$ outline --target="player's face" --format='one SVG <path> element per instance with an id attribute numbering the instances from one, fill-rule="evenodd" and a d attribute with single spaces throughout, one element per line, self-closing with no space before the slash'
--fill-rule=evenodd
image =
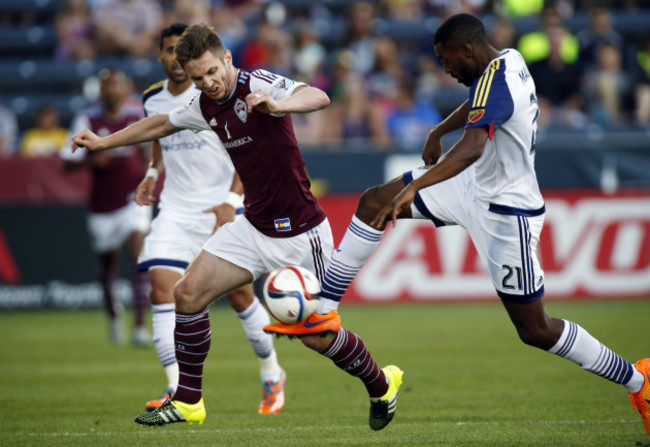
<path id="1" fill-rule="evenodd" d="M 227 99 L 234 87 L 235 77 L 235 70 L 232 64 L 232 56 L 229 50 L 226 50 L 224 55 L 223 60 L 208 50 L 200 58 L 191 60 L 185 65 L 185 70 L 197 87 L 215 101 L 222 101 Z"/>
<path id="2" fill-rule="evenodd" d="M 100 85 L 100 96 L 106 110 L 112 113 L 116 111 L 127 97 L 130 94 L 128 81 L 122 74 L 110 74 L 107 78 L 103 79 Z"/>
<path id="3" fill-rule="evenodd" d="M 168 36 L 163 39 L 163 45 L 161 51 L 159 49 L 158 58 L 164 69 L 168 79 L 173 82 L 179 84 L 185 83 L 190 78 L 187 74 L 174 59 L 174 48 L 179 39 L 179 36 Z"/>
<path id="4" fill-rule="evenodd" d="M 468 48 L 437 44 L 435 47 L 435 52 L 442 63 L 444 71 L 449 74 L 459 82 L 469 87 L 477 77 L 475 64 L 471 56 L 472 55 Z"/>

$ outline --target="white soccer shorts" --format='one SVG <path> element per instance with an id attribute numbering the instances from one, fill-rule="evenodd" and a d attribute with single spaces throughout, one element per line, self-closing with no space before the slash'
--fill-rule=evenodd
<path id="1" fill-rule="evenodd" d="M 162 208 L 152 223 L 151 230 L 145 239 L 143 248 L 138 260 L 138 270 L 143 271 L 159 268 L 164 268 L 183 274 L 190 263 L 199 251 L 207 239 L 211 236 L 217 217 L 212 213 L 178 214 Z"/>
<path id="2" fill-rule="evenodd" d="M 325 269 L 329 263 L 334 246 L 332 232 L 327 218 L 317 226 L 306 232 L 292 237 L 278 238 L 270 237 L 260 233 L 244 216 L 236 221 L 224 225 L 204 244 L 203 250 L 245 269 L 253 275 L 254 279 L 283 266 L 294 265 L 302 266 L 315 274 L 320 281 L 323 277 Z"/>
<path id="3" fill-rule="evenodd" d="M 544 274 L 537 257 L 536 250 L 544 220 L 545 207 L 534 210 L 516 208 L 495 203 L 487 203 L 478 200 L 473 196 L 472 179 L 473 170 L 467 169 L 452 178 L 419 191 L 411 207 L 413 218 L 432 220 L 437 227 L 448 225 L 459 225 L 467 230 L 487 270 L 498 295 L 502 300 L 523 303 L 533 301 L 541 297 L 544 292 Z M 423 167 L 405 173 L 403 177 L 405 185 L 424 174 L 427 169 Z"/>
<path id="4" fill-rule="evenodd" d="M 146 234 L 151 224 L 152 207 L 148 206 L 141 207 L 134 202 L 130 202 L 121 208 L 112 212 L 102 213 L 89 213 L 87 217 L 87 225 L 92 249 L 97 253 L 102 253 L 118 249 L 125 243 L 131 233 L 138 231 Z"/>

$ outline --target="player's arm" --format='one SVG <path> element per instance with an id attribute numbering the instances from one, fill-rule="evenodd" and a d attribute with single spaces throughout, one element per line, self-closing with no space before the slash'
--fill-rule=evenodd
<path id="1" fill-rule="evenodd" d="M 206 213 L 214 213 L 216 217 L 216 222 L 213 229 L 213 233 L 221 226 L 226 223 L 234 221 L 238 209 L 243 206 L 243 195 L 244 191 L 242 182 L 237 172 L 235 170 L 230 190 L 223 203 L 214 206 L 202 211 Z"/>
<path id="2" fill-rule="evenodd" d="M 458 174 L 470 166 L 481 157 L 489 134 L 487 126 L 467 128 L 458 142 L 434 165 L 429 168 L 427 172 L 404 187 L 396 197 L 379 212 L 370 225 L 381 230 L 387 218 L 391 219 L 394 226 L 400 212 L 410 206 L 419 190 L 448 179 Z"/>
<path id="3" fill-rule="evenodd" d="M 90 151 L 94 151 L 110 149 L 123 146 L 128 146 L 140 143 L 152 141 L 167 136 L 180 130 L 171 124 L 167 114 L 156 114 L 143 119 L 119 131 L 101 138 L 86 128 L 72 137 L 72 149 L 73 153 L 79 147 L 84 147 Z"/>
<path id="4" fill-rule="evenodd" d="M 147 170 L 145 176 L 136 189 L 135 194 L 135 202 L 140 205 L 152 205 L 154 201 L 153 193 L 158 179 L 164 170 L 164 164 L 162 152 L 162 148 L 158 140 L 155 140 L 152 145 L 151 159 Z"/>
<path id="5" fill-rule="evenodd" d="M 463 104 L 450 114 L 441 122 L 432 128 L 429 133 L 422 152 L 422 158 L 426 166 L 436 163 L 442 154 L 442 149 L 441 140 L 442 136 L 446 134 L 462 128 L 465 126 L 469 112 L 469 102 L 467 99 Z"/>
<path id="6" fill-rule="evenodd" d="M 281 99 L 276 100 L 264 90 L 257 90 L 247 95 L 245 99 L 248 105 L 249 114 L 253 108 L 261 112 L 269 114 L 298 113 L 306 113 L 316 111 L 325 108 L 330 104 L 330 100 L 327 94 L 323 91 L 315 87 L 304 85 L 297 87 L 291 95 Z"/>

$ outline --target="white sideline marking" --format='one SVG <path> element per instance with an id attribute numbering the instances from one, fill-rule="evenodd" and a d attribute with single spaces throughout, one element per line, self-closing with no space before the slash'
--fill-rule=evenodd
<path id="1" fill-rule="evenodd" d="M 324 428 L 353 429 L 357 430 L 360 427 L 349 425 L 337 425 L 335 426 L 325 426 L 271 427 L 238 429 L 234 428 L 226 429 L 220 429 L 180 430 L 155 428 L 151 427 L 141 427 L 141 430 L 134 431 L 112 432 L 96 431 L 92 429 L 88 432 L 82 432 L 78 433 L 70 432 L 36 433 L 19 433 L 3 435 L 4 436 L 15 438 L 44 437 L 81 437 L 101 435 L 102 436 L 108 436 L 128 434 L 149 435 L 167 434 L 172 433 L 176 434 L 199 433 L 243 433 L 258 432 L 262 433 L 271 432 L 311 430 L 321 430 Z M 638 424 L 639 420 L 619 419 L 621 420 L 557 421 L 541 421 L 537 420 L 521 421 L 479 421 L 437 422 L 427 423 L 427 425 L 444 425 L 469 426 L 523 424 L 534 425 L 555 425 L 559 424 L 572 425 L 620 424 Z M 402 427 L 417 426 L 422 426 L 422 423 L 399 423 L 393 425 Z"/>

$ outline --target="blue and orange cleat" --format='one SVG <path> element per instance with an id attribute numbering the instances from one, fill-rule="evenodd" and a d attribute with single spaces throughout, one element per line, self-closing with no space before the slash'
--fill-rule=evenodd
<path id="1" fill-rule="evenodd" d="M 135 418 L 135 422 L 141 425 L 154 426 L 161 426 L 174 423 L 187 422 L 190 426 L 195 422 L 202 424 L 206 417 L 205 408 L 202 397 L 201 400 L 195 404 L 189 404 L 178 401 L 167 400 L 162 406 L 150 413 L 141 414 Z"/>
<path id="2" fill-rule="evenodd" d="M 151 400 L 145 403 L 145 408 L 147 412 L 153 411 L 159 408 L 169 399 L 173 396 L 174 392 L 171 388 L 168 388 L 156 399 Z"/>
<path id="3" fill-rule="evenodd" d="M 284 392 L 286 380 L 286 375 L 283 369 L 280 378 L 277 382 L 270 380 L 263 381 L 263 392 L 262 399 L 258 408 L 258 414 L 276 414 L 281 412 L 283 408 L 285 400 L 284 396 Z"/>
<path id="4" fill-rule="evenodd" d="M 285 336 L 290 338 L 299 337 L 320 335 L 318 336 L 336 335 L 341 327 L 341 321 L 337 311 L 334 310 L 324 315 L 313 313 L 306 319 L 296 323 L 288 324 L 280 322 L 267 325 L 263 328 L 264 332 L 278 336 Z"/>
<path id="5" fill-rule="evenodd" d="M 644 376 L 644 382 L 641 390 L 634 393 L 629 393 L 630 401 L 635 411 L 641 415 L 642 421 L 647 435 L 650 435 L 650 358 L 646 358 L 640 360 L 634 364 L 635 368 Z"/>

